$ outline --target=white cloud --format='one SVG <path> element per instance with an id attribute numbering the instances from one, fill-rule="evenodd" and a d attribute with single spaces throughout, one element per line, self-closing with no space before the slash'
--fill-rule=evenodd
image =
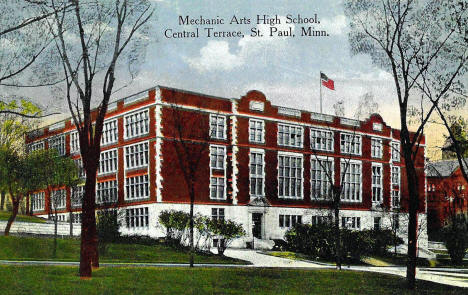
<path id="1" fill-rule="evenodd" d="M 258 58 L 258 53 L 263 53 L 267 50 L 274 50 L 281 52 L 285 45 L 289 37 L 284 36 L 280 37 L 274 34 L 270 37 L 270 25 L 257 25 L 257 29 L 263 34 L 263 37 L 252 37 L 248 35 L 238 41 L 237 45 L 239 48 L 236 53 L 231 53 L 228 41 L 208 41 L 206 45 L 200 49 L 200 55 L 195 57 L 186 57 L 185 60 L 190 67 L 194 68 L 200 72 L 204 72 L 218 70 L 232 70 L 245 64 L 249 58 Z M 293 33 L 295 29 L 294 25 L 285 24 L 286 18 L 280 15 L 281 24 L 274 26 L 280 31 L 288 31 L 290 27 Z"/>
<path id="2" fill-rule="evenodd" d="M 339 35 L 344 33 L 346 28 L 347 28 L 347 21 L 345 16 L 343 15 L 338 15 L 333 18 L 329 19 L 325 18 L 320 21 L 320 28 L 325 30 L 331 35 Z"/>
<path id="3" fill-rule="evenodd" d="M 230 52 L 229 45 L 228 41 L 214 41 L 210 40 L 212 41 L 208 41 L 207 45 L 201 48 L 199 57 L 191 58 L 186 58 L 186 60 L 190 66 L 196 69 L 201 72 L 216 70 L 230 70 L 243 64 L 242 58 Z"/>

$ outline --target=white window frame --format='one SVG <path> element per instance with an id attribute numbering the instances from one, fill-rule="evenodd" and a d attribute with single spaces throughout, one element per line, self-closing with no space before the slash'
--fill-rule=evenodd
<path id="1" fill-rule="evenodd" d="M 330 223 L 331 219 L 332 220 L 331 216 L 315 215 L 314 214 L 311 218 L 311 224 L 314 225 L 325 224 Z"/>
<path id="2" fill-rule="evenodd" d="M 148 108 L 143 110 L 137 111 L 127 115 L 124 118 L 124 138 L 127 139 L 134 138 L 146 135 L 149 133 L 150 118 L 149 117 L 149 112 Z M 129 129 L 128 131 L 129 126 L 134 126 L 134 129 L 130 128 L 133 132 L 133 134 L 129 134 Z M 127 121 L 132 120 L 130 123 Z M 132 121 L 136 119 L 138 121 Z M 143 131 L 140 130 L 143 129 Z"/>
<path id="3" fill-rule="evenodd" d="M 361 217 L 357 217 L 355 216 L 351 217 L 347 216 L 342 216 L 341 219 L 341 224 L 342 228 L 346 228 L 356 230 L 361 229 Z"/>
<path id="4" fill-rule="evenodd" d="M 401 198 L 400 194 L 401 186 L 400 187 L 401 181 L 401 168 L 398 166 L 391 166 L 391 202 L 392 208 L 399 208 L 400 206 L 400 202 Z M 395 171 L 397 171 L 398 179 L 395 179 Z"/>
<path id="5" fill-rule="evenodd" d="M 214 220 L 225 220 L 225 208 L 212 208 L 211 211 L 211 218 Z"/>
<path id="6" fill-rule="evenodd" d="M 150 189 L 149 174 L 142 174 L 144 175 L 131 176 L 125 178 L 125 200 L 128 201 L 139 200 L 144 199 L 148 199 L 150 195 Z M 132 193 L 132 196 L 129 194 Z M 132 191 L 132 187 L 134 188 Z"/>
<path id="7" fill-rule="evenodd" d="M 225 200 L 226 198 L 226 177 L 212 176 L 211 175 L 210 182 L 210 199 L 217 200 Z"/>
<path id="8" fill-rule="evenodd" d="M 77 131 L 74 131 L 70 133 L 70 152 L 71 154 L 80 152 L 79 134 Z"/>
<path id="9" fill-rule="evenodd" d="M 109 150 L 101 151 L 100 156 L 98 171 L 98 175 L 102 175 L 111 173 L 115 173 L 118 169 L 118 150 L 116 149 L 111 149 Z"/>
<path id="10" fill-rule="evenodd" d="M 73 159 L 73 160 L 78 169 L 78 177 L 81 178 L 85 178 L 86 176 L 86 172 L 84 168 L 82 158 Z"/>
<path id="11" fill-rule="evenodd" d="M 396 141 L 392 141 L 391 144 L 391 158 L 393 162 L 398 162 L 401 160 L 400 153 L 400 142 Z"/>
<path id="12" fill-rule="evenodd" d="M 75 224 L 81 224 L 82 220 L 82 213 L 72 213 L 72 223 Z"/>
<path id="13" fill-rule="evenodd" d="M 377 158 L 381 159 L 383 155 L 383 143 L 381 138 L 373 138 L 375 137 L 371 138 L 371 157 L 373 158 Z"/>
<path id="14" fill-rule="evenodd" d="M 371 181 L 372 203 L 376 204 L 381 204 L 383 201 L 383 167 L 381 163 L 372 163 Z M 374 172 L 377 172 L 380 171 L 380 175 L 378 175 Z"/>
<path id="15" fill-rule="evenodd" d="M 225 169 L 226 165 L 226 146 L 220 145 L 210 145 L 210 168 L 213 169 L 221 170 Z M 213 157 L 216 157 L 215 164 L 214 166 L 213 164 Z M 217 152 L 219 152 L 219 150 L 223 150 L 223 154 L 221 155 Z M 220 158 L 222 155 L 222 165 L 218 165 L 220 164 Z M 217 153 L 213 153 L 213 150 L 217 151 L 215 152 Z"/>
<path id="16" fill-rule="evenodd" d="M 278 198 L 285 199 L 304 199 L 304 189 L 303 180 L 304 182 L 303 169 L 304 163 L 302 154 L 295 153 L 279 152 L 278 155 L 278 169 L 277 167 L 278 175 Z M 284 157 L 283 162 L 289 157 L 289 176 L 286 176 L 285 166 L 281 171 L 280 162 L 281 157 Z M 300 167 L 293 168 L 291 162 L 292 159 L 296 160 L 300 160 Z M 295 174 L 295 178 L 291 176 L 291 169 L 298 169 Z M 294 190 L 295 194 L 291 194 L 292 179 L 294 179 Z M 300 195 L 296 195 L 298 194 L 297 187 L 298 179 L 300 184 Z M 286 195 L 286 188 L 288 188 L 289 193 Z M 286 183 L 285 179 L 288 179 L 289 185 Z M 282 176 L 281 174 L 282 170 L 283 171 Z M 299 175 L 299 178 L 296 177 Z M 283 178 L 283 181 L 280 179 Z"/>
<path id="17" fill-rule="evenodd" d="M 261 197 L 265 196 L 265 151 L 262 149 L 250 149 L 249 160 L 249 188 L 250 196 L 257 197 Z M 253 156 L 255 155 L 260 155 L 261 157 L 261 163 L 255 162 L 257 163 L 253 163 Z M 258 166 L 261 166 L 261 174 L 258 174 L 258 169 L 256 169 L 255 168 L 255 173 L 252 173 L 252 165 L 254 165 L 258 168 Z M 260 179 L 261 181 L 261 186 L 260 193 L 258 193 L 257 188 L 257 184 Z M 252 191 L 253 185 L 253 180 L 255 180 L 255 191 Z"/>
<path id="18" fill-rule="evenodd" d="M 139 228 L 148 228 L 149 226 L 149 208 L 147 207 L 138 207 L 136 208 L 131 208 L 125 209 L 125 222 L 126 228 L 132 229 Z"/>
<path id="19" fill-rule="evenodd" d="M 117 179 L 113 179 L 115 180 L 110 180 L 98 182 L 96 184 L 96 202 L 97 204 L 101 204 L 116 203 L 118 200 L 118 183 Z M 104 192 L 105 193 L 109 196 L 108 200 L 104 200 L 105 198 Z"/>
<path id="20" fill-rule="evenodd" d="M 311 159 L 310 173 L 311 191 L 311 200 L 324 200 L 332 196 L 330 195 L 334 179 L 334 158 L 327 157 L 321 156 L 313 156 L 312 154 Z M 328 162 L 330 165 L 330 170 L 328 173 L 331 174 L 332 181 L 330 184 L 329 178 L 326 171 L 323 169 L 325 165 L 321 165 L 320 162 Z M 314 193 L 318 190 L 313 188 L 319 186 L 320 196 Z M 314 162 L 317 162 L 315 166 Z M 317 175 L 321 175 L 318 178 Z"/>
<path id="21" fill-rule="evenodd" d="M 56 198 L 56 194 L 60 194 L 58 201 L 58 202 L 51 200 L 51 204 L 52 210 L 58 209 L 56 210 L 65 209 L 66 207 L 66 202 L 67 194 L 65 189 L 59 189 L 57 190 L 53 190 L 52 193 L 52 198 L 54 199 Z"/>
<path id="22" fill-rule="evenodd" d="M 340 180 L 340 184 L 342 188 L 341 197 L 341 202 L 354 202 L 352 203 L 362 202 L 362 161 L 359 160 L 341 159 L 340 164 Z M 352 169 L 353 165 L 359 165 L 359 180 L 357 183 L 356 181 L 350 182 L 351 181 L 346 182 L 347 176 L 343 177 L 344 168 L 343 165 L 348 165 L 346 172 L 349 176 L 348 179 L 354 178 L 356 177 L 352 177 Z M 354 193 L 347 195 L 347 186 L 349 186 L 349 189 L 354 188 Z M 357 187 L 359 190 L 359 194 L 357 197 L 355 193 Z M 358 175 L 355 172 L 354 175 Z"/>
<path id="23" fill-rule="evenodd" d="M 340 150 L 342 154 L 361 155 L 362 153 L 362 136 L 358 134 L 347 133 L 345 132 L 341 132 L 340 135 Z"/>
<path id="24" fill-rule="evenodd" d="M 114 120 L 104 121 L 101 140 L 101 146 L 109 145 L 118 142 L 118 123 L 117 119 L 112 119 Z"/>
<path id="25" fill-rule="evenodd" d="M 321 129 L 317 128 L 310 128 L 310 145 L 312 150 L 314 150 L 332 152 L 334 151 L 334 132 L 330 130 Z"/>
<path id="26" fill-rule="evenodd" d="M 285 214 L 279 214 L 279 216 L 278 220 L 279 224 L 278 224 L 280 228 L 290 228 L 297 224 L 302 224 L 303 215 Z"/>
<path id="27" fill-rule="evenodd" d="M 81 186 L 72 187 L 71 190 L 71 206 L 76 208 L 77 207 L 81 207 L 82 201 L 84 194 L 84 185 L 79 185 Z"/>
<path id="28" fill-rule="evenodd" d="M 249 119 L 249 142 L 254 143 L 265 143 L 265 122 L 264 120 L 254 119 Z M 258 127 L 257 124 L 261 124 L 261 127 Z M 260 136 L 260 140 L 256 140 L 258 139 L 258 135 Z"/>
<path id="29" fill-rule="evenodd" d="M 35 142 L 28 144 L 28 152 L 32 152 L 38 150 L 43 150 L 44 148 L 44 141 L 38 141 L 36 142 Z"/>
<path id="30" fill-rule="evenodd" d="M 51 149 L 56 149 L 58 153 L 58 154 L 62 156 L 66 154 L 65 138 L 64 134 L 60 134 L 49 138 L 48 140 L 49 146 L 48 148 Z M 57 143 L 58 140 L 58 145 Z"/>
<path id="31" fill-rule="evenodd" d="M 214 139 L 219 139 L 224 140 L 227 138 L 226 129 L 227 131 L 226 120 L 226 116 L 222 115 L 212 114 L 210 114 L 210 123 L 209 127 L 210 133 L 210 137 Z M 222 129 L 222 134 L 220 134 L 220 126 Z"/>
<path id="32" fill-rule="evenodd" d="M 125 169 L 134 169 L 147 167 L 149 164 L 149 144 L 148 140 L 143 142 L 139 142 L 131 145 L 126 145 L 124 148 Z M 134 164 L 132 165 L 132 158 Z M 140 157 L 143 156 L 143 158 Z"/>
<path id="33" fill-rule="evenodd" d="M 299 148 L 303 148 L 303 127 L 298 125 L 286 124 L 280 123 L 278 124 L 277 139 L 277 144 L 280 146 L 294 147 Z M 299 137 L 299 140 L 296 138 Z M 293 140 L 294 138 L 294 142 L 293 144 Z"/>
<path id="34" fill-rule="evenodd" d="M 33 193 L 32 196 L 32 211 L 43 211 L 45 208 L 45 192 L 39 192 L 37 193 Z"/>

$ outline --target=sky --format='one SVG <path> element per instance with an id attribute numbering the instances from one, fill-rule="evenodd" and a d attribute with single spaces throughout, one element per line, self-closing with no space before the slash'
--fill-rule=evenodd
<path id="1" fill-rule="evenodd" d="M 338 0 L 322 1 L 201 1 L 153 1 L 156 8 L 154 17 L 151 21 L 151 40 L 147 51 L 146 60 L 139 74 L 132 84 L 116 94 L 114 98 L 122 97 L 158 85 L 166 86 L 218 96 L 238 99 L 252 89 L 261 90 L 273 104 L 317 112 L 319 111 L 320 85 L 320 70 L 335 82 L 335 92 L 322 87 L 324 113 L 334 114 L 333 104 L 340 100 L 344 100 L 345 116 L 353 117 L 360 97 L 369 92 L 373 94 L 383 118 L 392 127 L 399 128 L 399 114 L 392 76 L 373 65 L 369 57 L 362 55 L 352 56 L 347 38 L 348 26 L 343 9 L 343 1 Z M 287 15 L 318 19 L 319 24 L 311 24 L 315 30 L 326 30 L 328 37 L 301 37 L 301 27 L 309 24 L 286 24 Z M 257 24 L 257 15 L 279 16 L 281 24 L 274 25 L 279 30 L 292 31 L 295 37 L 269 36 L 270 24 Z M 225 25 L 179 25 L 179 16 L 189 16 L 189 19 L 224 19 Z M 211 27 L 218 31 L 241 31 L 245 37 L 207 37 L 204 28 Z M 426 133 L 432 149 L 443 141 L 439 127 L 429 126 Z M 199 38 L 167 38 L 167 34 L 185 31 L 193 31 L 199 29 Z M 238 19 L 250 19 L 250 24 L 228 24 L 234 16 Z M 263 37 L 250 37 L 251 29 L 262 31 Z M 64 103 L 60 111 L 66 113 L 66 108 Z M 48 119 L 56 120 L 59 116 Z"/>

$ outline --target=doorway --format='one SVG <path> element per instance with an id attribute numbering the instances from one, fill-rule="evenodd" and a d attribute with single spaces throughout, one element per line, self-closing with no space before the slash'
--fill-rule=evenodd
<path id="1" fill-rule="evenodd" d="M 262 220 L 263 214 L 261 213 L 252 213 L 252 231 L 253 235 L 255 238 L 262 239 Z"/>

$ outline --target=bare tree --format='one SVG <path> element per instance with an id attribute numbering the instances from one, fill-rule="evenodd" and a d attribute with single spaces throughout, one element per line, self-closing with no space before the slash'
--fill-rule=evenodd
<path id="1" fill-rule="evenodd" d="M 95 199 L 96 176 L 99 160 L 101 139 L 104 119 L 114 88 L 118 71 L 127 69 L 132 77 L 136 74 L 144 58 L 149 28 L 147 24 L 153 14 L 152 4 L 147 0 L 81 1 L 49 0 L 40 5 L 43 13 L 54 13 L 47 20 L 47 32 L 52 34 L 54 42 L 51 50 L 43 55 L 48 58 L 37 66 L 53 73 L 42 72 L 41 83 L 46 83 L 50 78 L 55 81 L 58 76 L 64 77 L 64 83 L 55 87 L 55 94 L 60 96 L 65 95 L 72 118 L 79 135 L 80 149 L 86 175 L 85 190 L 82 207 L 81 249 L 80 256 L 80 277 L 88 277 L 92 275 L 92 267 L 99 267 L 99 261 L 95 211 L 96 206 Z"/>
<path id="2" fill-rule="evenodd" d="M 189 234 L 190 256 L 190 267 L 193 267 L 194 263 L 194 206 L 196 195 L 196 186 L 198 182 L 202 180 L 201 165 L 204 159 L 208 157 L 210 137 L 210 127 L 209 114 L 195 113 L 184 109 L 178 104 L 176 99 L 168 110 L 171 114 L 167 116 L 172 121 L 166 125 L 172 126 L 172 143 L 177 159 L 179 169 L 182 173 L 188 195 L 190 199 L 190 215 Z"/>
<path id="3" fill-rule="evenodd" d="M 423 132 L 429 119 L 441 105 L 451 102 L 450 91 L 459 92 L 463 84 L 462 75 L 466 69 L 467 56 L 466 27 L 458 24 L 466 24 L 466 10 L 468 6 L 466 1 L 440 1 L 432 0 L 422 1 L 406 0 L 402 1 L 392 0 L 373 1 L 355 0 L 347 0 L 345 4 L 345 12 L 350 21 L 350 31 L 349 38 L 353 54 L 364 53 L 372 58 L 373 63 L 392 74 L 400 113 L 401 135 L 401 144 L 406 167 L 409 196 L 408 249 L 407 282 L 409 288 L 414 290 L 415 284 L 417 244 L 417 214 L 421 197 L 419 190 L 420 185 L 415 162 L 421 157 L 419 144 L 424 137 Z M 410 119 L 413 114 L 418 120 L 414 120 L 415 132 L 409 132 Z"/>

